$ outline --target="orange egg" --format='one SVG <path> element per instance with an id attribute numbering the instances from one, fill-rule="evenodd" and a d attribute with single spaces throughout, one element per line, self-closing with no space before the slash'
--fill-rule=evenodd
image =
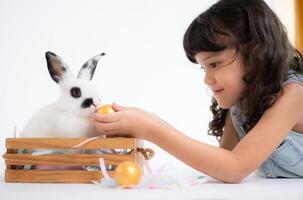
<path id="1" fill-rule="evenodd" d="M 115 112 L 112 107 L 113 106 L 109 104 L 106 104 L 102 105 L 99 109 L 98 107 L 97 113 L 102 114 L 107 114 L 114 113 Z"/>
<path id="2" fill-rule="evenodd" d="M 114 174 L 114 179 L 116 180 L 117 184 L 123 187 L 130 187 L 139 184 L 142 174 L 141 170 L 138 164 L 128 161 L 127 161 L 120 163 L 116 168 Z"/>

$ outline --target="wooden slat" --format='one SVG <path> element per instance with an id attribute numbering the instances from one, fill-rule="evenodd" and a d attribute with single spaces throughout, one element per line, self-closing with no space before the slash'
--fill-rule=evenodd
<path id="1" fill-rule="evenodd" d="M 119 154 L 55 154 L 41 155 L 19 154 L 4 154 L 5 161 L 6 165 L 45 165 L 68 166 L 87 166 L 85 165 L 94 166 L 99 166 L 99 158 L 104 158 L 106 165 L 116 165 L 124 161 L 135 161 L 135 155 Z"/>
<path id="2" fill-rule="evenodd" d="M 9 149 L 75 149 L 75 146 L 88 139 L 89 138 L 6 138 L 6 148 Z M 132 149 L 137 148 L 137 140 L 134 138 L 101 138 L 89 142 L 76 149 L 97 149 L 101 148 L 108 149 Z"/>
<path id="3" fill-rule="evenodd" d="M 23 182 L 30 183 L 91 183 L 91 181 L 99 181 L 103 177 L 101 172 L 99 171 L 91 171 L 71 170 L 6 170 L 5 173 L 5 182 L 20 182 L 25 183 Z M 113 172 L 111 171 L 107 173 L 112 177 L 113 176 Z"/>
<path id="4" fill-rule="evenodd" d="M 6 152 L 3 156 L 3 159 L 5 154 L 13 154 L 18 152 L 14 149 L 7 149 L 7 153 Z M 6 168 L 9 169 L 13 169 L 14 167 L 10 165 L 6 165 Z"/>

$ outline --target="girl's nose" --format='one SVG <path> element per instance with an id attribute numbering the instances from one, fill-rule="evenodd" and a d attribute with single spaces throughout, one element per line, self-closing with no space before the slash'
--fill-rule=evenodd
<path id="1" fill-rule="evenodd" d="M 207 85 L 212 85 L 216 82 L 214 76 L 214 75 L 211 71 L 205 70 L 204 83 Z"/>

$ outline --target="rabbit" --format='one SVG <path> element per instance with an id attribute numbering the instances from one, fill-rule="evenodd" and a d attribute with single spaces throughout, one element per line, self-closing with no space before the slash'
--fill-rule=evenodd
<path id="1" fill-rule="evenodd" d="M 33 116 L 20 133 L 20 137 L 53 138 L 66 138 L 89 137 L 96 136 L 97 132 L 90 123 L 89 115 L 101 104 L 96 88 L 92 85 L 91 80 L 93 76 L 99 59 L 106 54 L 102 53 L 89 59 L 82 67 L 79 72 L 77 78 L 72 74 L 69 68 L 60 57 L 53 53 L 48 51 L 45 54 L 48 70 L 51 77 L 59 86 L 61 92 L 59 99 L 55 102 L 42 108 Z"/>
<path id="2" fill-rule="evenodd" d="M 60 96 L 57 101 L 40 109 L 28 122 L 20 133 L 20 138 L 70 138 L 87 137 L 100 136 L 90 123 L 90 116 L 97 108 L 101 103 L 98 93 L 96 89 L 91 82 L 93 76 L 99 59 L 106 54 L 102 53 L 89 59 L 82 67 L 79 72 L 77 78 L 72 74 L 69 68 L 60 57 L 53 53 L 48 51 L 45 54 L 48 70 L 51 77 L 58 85 L 60 90 Z M 80 150 L 36 150 L 28 152 L 37 155 L 55 153 L 74 153 L 83 152 Z M 77 169 L 77 168 L 62 166 L 42 166 L 38 165 L 33 168 L 37 169 Z M 29 169 L 33 166 L 25 166 L 25 168 Z"/>

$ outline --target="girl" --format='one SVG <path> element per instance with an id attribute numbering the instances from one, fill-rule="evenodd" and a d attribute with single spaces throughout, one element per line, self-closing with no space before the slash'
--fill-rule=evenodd
<path id="1" fill-rule="evenodd" d="M 204 83 L 213 91 L 212 104 L 210 108 L 213 114 L 213 119 L 209 124 L 209 134 L 216 136 L 220 142 L 220 146 L 216 147 L 191 139 L 154 115 L 137 108 L 126 108 L 113 103 L 113 108 L 116 113 L 106 115 L 92 114 L 92 122 L 99 132 L 109 135 L 126 135 L 151 141 L 185 163 L 202 172 L 221 181 L 233 183 L 239 182 L 258 167 L 264 176 L 269 178 L 284 177 L 303 177 L 303 72 L 302 55 L 291 46 L 284 27 L 275 14 L 262 0 L 221 0 L 200 15 L 191 23 L 184 36 L 184 49 L 189 60 L 200 65 L 205 71 Z"/>

